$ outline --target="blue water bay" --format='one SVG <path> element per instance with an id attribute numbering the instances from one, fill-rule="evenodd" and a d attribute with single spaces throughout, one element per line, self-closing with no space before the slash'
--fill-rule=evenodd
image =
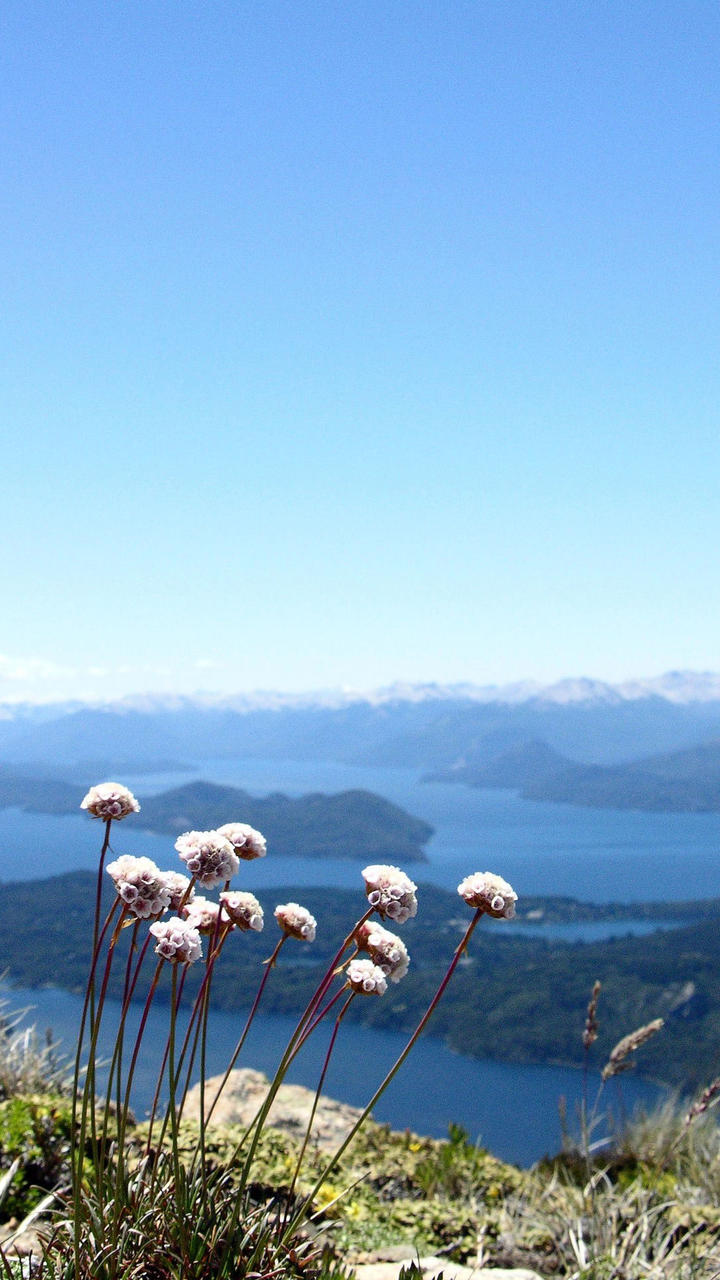
<path id="1" fill-rule="evenodd" d="M 500 1157 L 525 1166 L 560 1148 L 559 1100 L 564 1097 L 571 1125 L 578 1112 L 582 1091 L 582 1071 L 570 1068 L 507 1064 L 463 1058 L 433 1038 L 420 1040 L 373 1112 L 376 1119 L 397 1128 L 437 1137 L 446 1137 L 450 1123 L 462 1124 L 473 1141 L 479 1141 Z M 406 1043 L 404 1035 L 344 1024 L 331 1063 L 324 1092 L 360 1108 L 365 1105 Z M 82 1005 L 81 997 L 52 988 L 35 990 L 1 987 L 0 991 L 15 1009 L 26 1009 L 25 1024 L 52 1028 L 66 1052 L 74 1055 Z M 297 1020 L 289 1016 L 257 1015 L 238 1066 L 251 1066 L 272 1075 Z M 152 1007 L 139 1059 L 132 1104 L 139 1119 L 151 1104 L 168 1026 L 167 1006 Z M 222 1074 L 235 1046 L 246 1015 L 212 1011 L 208 1039 L 208 1069 L 211 1074 Z M 608 1120 L 638 1106 L 650 1107 L 665 1093 L 658 1085 L 623 1075 L 620 1092 L 611 1081 L 599 1112 Z M 290 1070 L 287 1081 L 316 1088 L 329 1038 L 327 1031 L 312 1037 Z M 120 1004 L 109 1000 L 98 1047 L 101 1058 L 109 1058 Z M 128 1019 L 129 1043 L 133 1043 L 142 1010 L 133 1006 Z M 592 1099 L 600 1082 L 594 1072 L 588 1081 Z"/>
<path id="2" fill-rule="evenodd" d="M 526 801 L 509 791 L 474 790 L 457 784 L 422 783 L 418 771 L 287 760 L 204 760 L 187 774 L 124 777 L 139 798 L 198 777 L 245 789 L 256 796 L 279 790 L 291 795 L 359 788 L 377 792 L 432 824 L 436 832 L 427 847 L 428 862 L 405 866 L 414 879 L 452 889 L 472 869 L 496 869 L 523 895 L 568 896 L 591 902 L 639 902 L 720 896 L 720 813 L 662 813 L 604 810 Z M 0 880 L 29 879 L 80 867 L 94 867 L 97 858 L 98 826 L 79 813 L 77 817 L 54 817 L 7 810 L 0 812 Z M 352 887 L 359 884 L 358 864 L 337 859 L 275 858 L 254 863 L 248 877 L 257 888 L 312 884 Z M 138 830 L 130 819 L 112 833 L 117 851 L 148 854 L 164 865 L 174 865 L 173 839 Z M 242 820 L 241 813 L 227 818 Z"/>
<path id="3" fill-rule="evenodd" d="M 291 795 L 359 788 L 377 792 L 431 823 L 436 831 L 427 848 L 428 862 L 404 866 L 416 881 L 452 890 L 470 870 L 495 870 L 512 882 L 519 895 L 568 896 L 591 902 L 643 902 L 720 896 L 720 814 L 666 814 L 588 809 L 527 802 L 507 791 L 481 791 L 450 784 L 424 784 L 415 770 L 376 769 L 283 760 L 205 760 L 186 774 L 124 777 L 139 798 L 198 777 L 242 788 L 258 796 L 281 790 Z M 375 1112 L 378 1119 L 441 1137 L 452 1120 L 501 1155 L 526 1164 L 559 1145 L 557 1102 L 565 1094 L 571 1118 L 580 1095 L 581 1073 L 570 1069 L 466 1060 L 430 1037 L 421 1041 Z M 28 880 L 96 865 L 103 827 L 84 815 L 57 817 L 7 810 L 0 812 L 0 880 Z M 362 1106 L 403 1044 L 402 1036 L 346 1025 L 325 1091 Z M 258 890 L 317 885 L 361 889 L 360 862 L 273 856 L 267 858 L 242 867 L 238 883 Z M 54 990 L 15 993 L 12 1000 L 35 1004 L 38 1024 L 52 1026 L 73 1050 L 78 1020 L 78 997 Z M 653 923 L 640 919 L 522 925 L 542 936 L 574 941 L 651 932 Z M 173 837 L 143 832 L 131 819 L 112 829 L 113 852 L 147 855 L 165 867 L 177 866 Z M 280 1017 L 259 1017 L 245 1051 L 244 1063 L 272 1072 L 291 1024 Z M 214 1013 L 210 1070 L 222 1071 L 237 1037 L 238 1015 Z M 292 1079 L 313 1087 L 319 1074 L 322 1043 L 318 1040 L 294 1066 Z M 154 1084 L 153 1056 L 142 1054 L 134 1103 L 140 1112 L 146 1107 Z M 624 1105 L 656 1099 L 658 1090 L 649 1082 L 623 1077 Z M 147 1045 L 165 1035 L 164 1010 L 153 1012 Z M 226 820 L 243 820 L 243 813 L 231 813 Z"/>

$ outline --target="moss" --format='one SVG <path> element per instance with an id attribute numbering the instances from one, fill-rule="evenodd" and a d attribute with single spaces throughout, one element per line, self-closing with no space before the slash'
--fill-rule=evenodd
<path id="1" fill-rule="evenodd" d="M 7 1192 L 2 1208 L 4 1217 L 24 1217 L 46 1194 L 57 1186 L 67 1169 L 72 1122 L 70 1101 L 66 1098 L 47 1095 L 17 1096 L 0 1102 L 0 1169 L 7 1171 L 15 1159 L 20 1159 L 20 1165 Z"/>

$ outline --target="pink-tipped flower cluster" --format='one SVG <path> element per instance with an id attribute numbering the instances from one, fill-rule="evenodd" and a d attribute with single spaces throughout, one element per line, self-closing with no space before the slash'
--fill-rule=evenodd
<path id="1" fill-rule="evenodd" d="M 150 858 L 123 855 L 107 866 L 107 872 L 112 879 L 117 893 L 132 915 L 140 919 L 158 918 L 170 906 L 171 894 L 166 882 L 165 875 Z"/>
<path id="2" fill-rule="evenodd" d="M 175 964 L 191 964 L 201 958 L 202 952 L 200 934 L 190 923 L 177 917 L 172 917 L 164 921 L 158 921 L 150 926 L 150 933 L 158 940 L 154 951 L 158 956 Z"/>
<path id="3" fill-rule="evenodd" d="M 267 844 L 263 835 L 248 824 L 237 822 L 225 824 L 217 829 L 219 833 L 227 838 L 231 843 L 238 858 L 249 861 L 266 856 L 267 850 Z"/>
<path id="4" fill-rule="evenodd" d="M 132 793 L 124 786 L 115 782 L 106 782 L 91 787 L 82 801 L 80 807 L 85 810 L 94 818 L 99 818 L 105 820 L 120 820 L 132 813 L 140 811 L 140 806 Z"/>
<path id="5" fill-rule="evenodd" d="M 302 941 L 311 942 L 315 940 L 317 923 L 315 919 L 307 909 L 294 902 L 279 905 L 275 908 L 274 915 L 280 928 L 288 935 Z"/>
<path id="6" fill-rule="evenodd" d="M 365 995 L 384 995 L 387 989 L 387 983 L 383 970 L 369 959 L 354 959 L 349 964 L 346 972 L 347 982 L 355 992 Z"/>
<path id="7" fill-rule="evenodd" d="M 496 918 L 512 919 L 515 914 L 515 906 L 517 895 L 509 884 L 499 876 L 489 872 L 482 873 L 478 872 L 470 875 L 463 880 L 458 887 L 458 892 L 468 906 Z"/>
<path id="8" fill-rule="evenodd" d="M 407 973 L 409 965 L 409 956 L 406 946 L 400 938 L 375 921 L 366 921 L 356 929 L 355 938 L 358 948 L 368 952 L 371 961 L 382 970 L 385 976 L 395 983 L 399 982 Z"/>
<path id="9" fill-rule="evenodd" d="M 214 933 L 219 921 L 220 909 L 218 904 L 202 896 L 197 896 L 181 907 L 181 915 L 183 919 L 200 933 L 209 934 Z"/>
<path id="10" fill-rule="evenodd" d="M 175 843 L 175 847 L 191 874 L 204 889 L 212 889 L 230 880 L 239 871 L 239 861 L 230 841 L 216 830 L 210 831 L 190 831 L 180 836 Z"/>
<path id="11" fill-rule="evenodd" d="M 170 894 L 169 909 L 176 911 L 180 909 L 181 904 L 185 905 L 194 899 L 194 892 L 190 879 L 178 872 L 172 871 L 165 871 L 164 876 L 165 885 Z"/>
<path id="12" fill-rule="evenodd" d="M 365 883 L 368 901 L 383 918 L 389 918 L 398 924 L 402 924 L 417 914 L 416 886 L 403 871 L 393 866 L 380 864 L 366 867 L 362 872 Z"/>
<path id="13" fill-rule="evenodd" d="M 264 926 L 264 915 L 262 907 L 255 896 L 251 892 L 237 891 L 226 891 L 220 894 L 220 900 L 223 911 L 236 927 L 245 931 L 262 931 Z"/>

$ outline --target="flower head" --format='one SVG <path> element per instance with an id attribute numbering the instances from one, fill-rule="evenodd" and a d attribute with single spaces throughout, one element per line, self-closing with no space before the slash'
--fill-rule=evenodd
<path id="1" fill-rule="evenodd" d="M 180 836 L 175 843 L 175 847 L 188 869 L 202 887 L 206 889 L 211 889 L 230 880 L 239 871 L 239 862 L 230 841 L 216 830 L 210 831 L 190 831 Z"/>
<path id="2" fill-rule="evenodd" d="M 288 935 L 304 941 L 311 942 L 315 940 L 317 923 L 315 919 L 307 909 L 294 902 L 279 905 L 275 908 L 274 915 L 280 928 Z"/>
<path id="3" fill-rule="evenodd" d="M 157 918 L 170 906 L 171 894 L 166 884 L 165 877 L 153 861 L 146 857 L 136 857 L 128 855 L 123 855 L 108 865 L 106 869 L 113 881 L 117 892 L 123 902 L 135 917 L 144 919 Z"/>
<path id="4" fill-rule="evenodd" d="M 243 860 L 253 860 L 265 856 L 267 851 L 267 844 L 263 835 L 248 824 L 238 822 L 225 824 L 218 828 L 219 833 L 226 837 L 232 845 L 237 856 Z"/>
<path id="5" fill-rule="evenodd" d="M 394 984 L 398 982 L 408 973 L 409 957 L 406 946 L 400 938 L 375 921 L 366 921 L 356 930 L 355 940 L 359 949 L 367 951 L 371 959 Z"/>
<path id="6" fill-rule="evenodd" d="M 150 933 L 157 938 L 156 954 L 172 963 L 191 964 L 201 958 L 202 952 L 200 934 L 190 923 L 177 917 L 172 917 L 164 921 L 158 921 L 150 926 Z"/>
<path id="7" fill-rule="evenodd" d="M 107 820 L 120 820 L 132 813 L 139 812 L 140 806 L 131 791 L 121 784 L 114 782 L 106 782 L 91 787 L 82 801 L 80 807 L 86 810 L 92 817 Z"/>
<path id="8" fill-rule="evenodd" d="M 368 901 L 383 918 L 389 918 L 398 924 L 402 924 L 417 914 L 416 886 L 405 873 L 396 867 L 382 864 L 368 866 L 361 872 L 365 882 Z"/>
<path id="9" fill-rule="evenodd" d="M 180 909 L 182 918 L 200 933 L 212 934 L 217 926 L 220 913 L 220 908 L 218 904 L 202 896 L 196 896 Z"/>
<path id="10" fill-rule="evenodd" d="M 517 895 L 509 884 L 499 876 L 489 872 L 477 872 L 466 877 L 458 887 L 458 893 L 469 906 L 493 917 L 510 919 L 514 918 Z"/>
<path id="11" fill-rule="evenodd" d="M 170 895 L 169 909 L 178 911 L 182 902 L 184 906 L 193 900 L 194 894 L 190 879 L 178 872 L 172 871 L 164 871 L 163 878 Z"/>
<path id="12" fill-rule="evenodd" d="M 251 892 L 237 891 L 225 891 L 220 894 L 220 900 L 223 911 L 238 928 L 245 931 L 250 930 L 260 932 L 264 925 L 264 916 L 262 907 L 255 896 Z"/>
<path id="13" fill-rule="evenodd" d="M 354 991 L 366 995 L 384 995 L 387 989 L 387 983 L 383 970 L 369 959 L 355 959 L 349 963 L 346 973 L 347 981 Z"/>

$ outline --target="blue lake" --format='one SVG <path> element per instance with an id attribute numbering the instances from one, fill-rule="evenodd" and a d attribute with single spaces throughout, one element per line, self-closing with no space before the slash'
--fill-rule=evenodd
<path id="1" fill-rule="evenodd" d="M 478 1140 L 501 1158 L 526 1166 L 561 1147 L 558 1103 L 564 1097 L 571 1126 L 578 1112 L 582 1091 L 582 1071 L 564 1067 L 515 1065 L 466 1059 L 432 1038 L 421 1039 L 372 1113 L 378 1121 L 426 1135 L 446 1138 L 450 1122 L 462 1125 L 474 1142 Z M 344 1024 L 335 1049 L 324 1092 L 359 1107 L 365 1105 L 405 1045 L 404 1035 Z M 40 1034 L 51 1027 L 67 1053 L 74 1054 L 82 1004 L 80 997 L 52 988 L 37 990 L 0 988 L 14 1009 L 28 1008 L 25 1024 L 34 1024 Z M 152 1100 L 168 1029 L 168 1010 L 161 1005 L 151 1010 L 139 1061 L 132 1103 L 140 1119 Z M 237 1066 L 251 1066 L 272 1075 L 296 1020 L 290 1017 L 258 1014 Z M 608 1123 L 639 1105 L 650 1107 L 666 1093 L 651 1082 L 626 1075 L 609 1083 L 599 1110 Z M 208 1039 L 208 1074 L 222 1074 L 232 1053 L 246 1015 L 213 1012 Z M 316 1088 L 329 1038 L 326 1032 L 312 1037 L 290 1069 L 287 1081 Z M 104 1030 L 99 1043 L 100 1056 L 109 1058 L 119 1004 L 108 1000 Z M 139 1007 L 131 1008 L 127 1029 L 132 1045 L 140 1016 Z M 594 1100 L 600 1077 L 590 1074 L 590 1101 Z M 596 1138 L 608 1131 L 600 1125 Z"/>
<path id="2" fill-rule="evenodd" d="M 258 796 L 277 790 L 293 795 L 361 788 L 377 792 L 431 823 L 436 831 L 427 848 L 428 862 L 404 867 L 416 880 L 453 889 L 469 871 L 490 869 L 510 880 L 519 895 L 562 895 L 592 902 L 635 902 L 720 897 L 720 814 L 667 814 L 605 810 L 524 801 L 508 791 L 475 790 L 454 784 L 421 783 L 415 770 L 362 768 L 329 763 L 242 759 L 201 762 L 187 774 L 122 778 L 139 797 L 200 777 L 240 787 Z M 29 879 L 96 864 L 101 827 L 83 815 L 56 818 L 7 810 L 0 812 L 0 880 Z M 246 873 L 245 884 L 258 887 L 311 884 L 361 887 L 358 864 L 329 859 L 275 858 L 269 856 Z M 134 830 L 130 819 L 114 832 L 113 843 L 118 852 L 145 853 L 166 867 L 176 864 L 172 838 Z"/>
<path id="3" fill-rule="evenodd" d="M 292 795 L 360 788 L 375 791 L 430 822 L 437 832 L 427 847 L 428 862 L 404 867 L 417 881 L 453 889 L 468 871 L 490 869 L 510 880 L 519 895 L 565 895 L 592 902 L 635 902 L 720 897 L 720 814 L 658 814 L 591 809 L 525 802 L 509 791 L 476 791 L 452 784 L 422 784 L 415 770 L 369 769 L 325 763 L 246 759 L 206 761 L 184 774 L 122 778 L 139 798 L 198 777 L 240 787 L 257 796 L 278 790 Z M 526 1164 L 559 1146 L 558 1097 L 565 1094 L 571 1117 L 582 1086 L 580 1073 L 565 1068 L 508 1065 L 464 1059 L 430 1038 L 420 1042 L 376 1110 L 377 1119 L 442 1137 L 453 1120 L 504 1157 Z M 86 816 L 52 817 L 7 810 L 0 812 L 0 879 L 31 879 L 96 865 L 103 827 Z M 404 1041 L 387 1033 L 346 1026 L 325 1090 L 354 1104 L 365 1104 Z M 243 866 L 238 883 L 253 889 L 321 885 L 362 888 L 360 864 L 339 860 L 271 857 Z M 52 1026 L 72 1049 L 78 1013 L 76 997 L 48 989 L 12 997 L 37 1004 L 37 1023 Z M 115 853 L 146 854 L 167 868 L 178 865 L 172 839 L 137 830 L 129 819 L 112 832 Z M 261 1016 L 246 1048 L 245 1064 L 272 1071 L 287 1029 L 286 1020 Z M 534 933 L 572 940 L 651 932 L 653 925 L 641 920 L 531 927 Z M 237 1036 L 236 1016 L 215 1014 L 211 1071 L 222 1070 Z M 306 1060 L 298 1060 L 292 1079 L 310 1085 L 316 1084 L 321 1048 L 310 1045 Z M 622 1085 L 627 1104 L 658 1097 L 654 1085 L 625 1076 Z M 137 1088 L 149 1090 L 153 1069 L 144 1059 Z M 139 1112 L 147 1104 L 147 1092 L 135 1098 Z M 148 1036 L 149 1045 L 165 1032 L 159 1027 Z M 227 820 L 243 820 L 240 813 L 227 815 Z"/>

